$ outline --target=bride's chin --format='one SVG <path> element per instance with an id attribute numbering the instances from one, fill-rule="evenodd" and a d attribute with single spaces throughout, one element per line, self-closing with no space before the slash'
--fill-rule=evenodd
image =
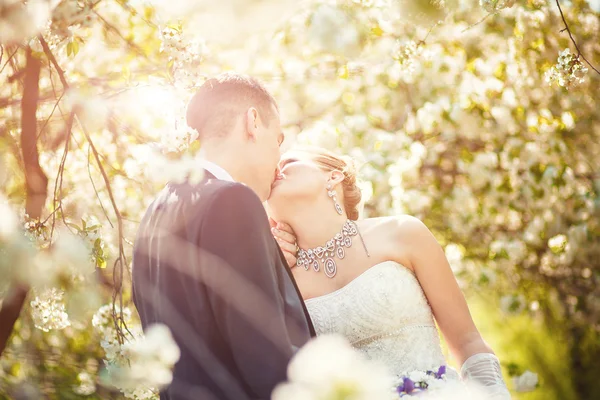
<path id="1" fill-rule="evenodd" d="M 271 202 L 275 199 L 277 198 L 277 194 L 275 193 L 276 191 L 274 187 L 271 187 L 271 189 L 269 195 L 267 199 L 267 202 Z"/>

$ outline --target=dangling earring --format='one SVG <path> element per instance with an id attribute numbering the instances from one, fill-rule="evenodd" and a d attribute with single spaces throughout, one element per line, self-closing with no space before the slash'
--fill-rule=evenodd
<path id="1" fill-rule="evenodd" d="M 337 202 L 335 190 L 332 190 L 332 186 L 328 183 L 326 186 L 327 192 L 328 192 L 328 196 L 333 199 L 335 209 L 338 214 L 341 215 L 343 214 L 343 211 L 339 203 Z"/>

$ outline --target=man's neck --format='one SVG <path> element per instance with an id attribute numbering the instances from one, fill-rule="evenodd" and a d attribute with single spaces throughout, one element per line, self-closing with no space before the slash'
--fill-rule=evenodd
<path id="1" fill-rule="evenodd" d="M 232 177 L 234 181 L 239 182 L 243 182 L 243 175 L 241 171 L 243 166 L 238 157 L 228 152 L 222 151 L 217 151 L 205 150 L 201 152 L 201 158 L 216 165 L 224 170 Z"/>

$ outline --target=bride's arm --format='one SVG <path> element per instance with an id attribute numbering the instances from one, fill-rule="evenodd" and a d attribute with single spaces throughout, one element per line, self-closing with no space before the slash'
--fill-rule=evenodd
<path id="1" fill-rule="evenodd" d="M 465 299 L 460 289 L 442 248 L 428 228 L 419 220 L 413 217 L 404 216 L 398 218 L 397 239 L 410 250 L 408 256 L 410 263 L 409 267 L 413 269 L 431 306 L 435 318 L 448 344 L 453 355 L 462 367 L 461 373 L 465 379 L 471 378 L 489 386 L 496 385 L 505 387 L 499 368 L 499 364 L 491 348 L 483 339 L 473 321 Z"/>
<path id="2" fill-rule="evenodd" d="M 427 227 L 419 220 L 413 217 L 403 216 L 398 219 L 399 226 L 397 231 L 400 243 L 410 250 L 409 256 L 410 266 L 414 271 L 432 308 L 435 318 L 448 344 L 453 355 L 461 365 L 472 355 L 483 352 L 493 353 L 492 349 L 485 343 L 474 323 L 464 297 L 460 289 L 442 248 Z"/>

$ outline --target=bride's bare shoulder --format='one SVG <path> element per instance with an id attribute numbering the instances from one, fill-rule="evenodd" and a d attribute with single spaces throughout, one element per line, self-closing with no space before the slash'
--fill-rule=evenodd
<path id="1" fill-rule="evenodd" d="M 364 231 L 369 231 L 376 230 L 378 231 L 384 229 L 389 228 L 390 223 L 392 223 L 394 217 L 376 217 L 370 218 L 363 219 L 356 221 L 360 229 Z"/>
<path id="2" fill-rule="evenodd" d="M 399 215 L 397 216 L 371 218 L 359 221 L 359 228 L 373 249 L 373 253 L 377 253 L 383 259 L 396 261 L 414 272 L 414 268 L 411 261 L 411 255 L 417 245 L 421 242 L 424 232 L 428 232 L 426 226 L 417 218 L 407 215 Z"/>
<path id="3" fill-rule="evenodd" d="M 382 233 L 397 235 L 413 234 L 419 231 L 428 230 L 426 226 L 416 217 L 409 215 L 397 215 L 395 216 L 391 216 L 371 218 L 358 221 L 359 227 L 363 230 L 375 230 Z"/>

